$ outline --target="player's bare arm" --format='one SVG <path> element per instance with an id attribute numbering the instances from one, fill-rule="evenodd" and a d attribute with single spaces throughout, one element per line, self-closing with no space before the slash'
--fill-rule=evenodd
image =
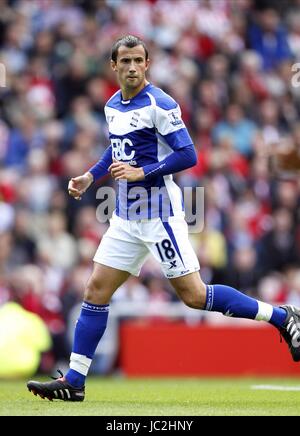
<path id="1" fill-rule="evenodd" d="M 126 163 L 118 161 L 114 158 L 113 162 L 108 169 L 110 172 L 112 177 L 116 180 L 122 180 L 120 179 L 126 180 L 129 182 L 133 182 L 137 181 L 144 180 L 145 176 L 144 173 L 143 168 L 139 167 L 140 168 L 136 168 Z"/>
<path id="2" fill-rule="evenodd" d="M 69 195 L 73 197 L 77 200 L 81 200 L 81 197 L 86 191 L 93 182 L 93 175 L 89 172 L 88 172 L 83 175 L 73 178 L 69 181 L 68 187 L 68 191 Z"/>

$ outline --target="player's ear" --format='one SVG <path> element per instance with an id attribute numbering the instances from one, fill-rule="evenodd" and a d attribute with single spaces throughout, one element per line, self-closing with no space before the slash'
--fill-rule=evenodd
<path id="1" fill-rule="evenodd" d="M 111 67 L 113 71 L 117 71 L 117 65 L 115 61 L 111 60 Z"/>
<path id="2" fill-rule="evenodd" d="M 145 63 L 146 65 L 145 71 L 147 71 L 149 67 L 150 61 L 149 59 L 146 59 Z"/>

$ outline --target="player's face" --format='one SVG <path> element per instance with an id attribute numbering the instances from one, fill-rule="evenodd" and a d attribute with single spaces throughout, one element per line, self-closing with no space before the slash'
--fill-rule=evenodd
<path id="1" fill-rule="evenodd" d="M 140 45 L 130 48 L 123 46 L 119 47 L 118 53 L 117 62 L 111 61 L 112 69 L 116 72 L 121 88 L 129 90 L 138 90 L 144 86 L 145 80 L 145 72 L 147 71 L 149 64 L 149 60 L 145 60 L 145 51 L 142 45 Z"/>

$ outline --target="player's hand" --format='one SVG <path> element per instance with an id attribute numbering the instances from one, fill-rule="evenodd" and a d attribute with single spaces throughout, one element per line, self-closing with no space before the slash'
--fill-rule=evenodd
<path id="1" fill-rule="evenodd" d="M 145 176 L 144 173 L 143 168 L 136 168 L 126 163 L 121 162 L 113 158 L 113 162 L 108 169 L 109 170 L 112 177 L 116 180 L 126 180 L 129 182 L 133 182 L 137 181 L 144 180 Z"/>
<path id="2" fill-rule="evenodd" d="M 84 174 L 84 175 L 73 178 L 69 181 L 68 187 L 68 191 L 69 195 L 73 197 L 77 200 L 81 200 L 81 197 L 88 188 L 92 183 L 93 181 L 93 177 L 91 173 L 88 172 Z"/>

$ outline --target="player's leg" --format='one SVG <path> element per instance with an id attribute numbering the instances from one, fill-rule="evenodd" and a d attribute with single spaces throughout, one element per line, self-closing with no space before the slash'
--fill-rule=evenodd
<path id="1" fill-rule="evenodd" d="M 74 333 L 74 337 L 69 370 L 65 376 L 51 382 L 46 382 L 28 381 L 27 388 L 35 394 L 50 400 L 59 399 L 66 401 L 83 401 L 85 394 L 84 384 L 96 349 L 105 331 L 108 318 L 109 306 L 109 302 L 113 294 L 124 282 L 131 273 L 96 263 L 95 262 L 93 272 L 87 284 L 84 294 L 84 299 L 80 315 L 77 321 Z"/>
<path id="2" fill-rule="evenodd" d="M 206 285 L 202 280 L 198 271 L 200 267 L 193 249 L 188 239 L 188 229 L 186 223 L 180 218 L 170 217 L 167 223 L 162 222 L 160 228 L 157 224 L 155 243 L 151 244 L 149 248 L 152 253 L 161 264 L 164 273 L 174 287 L 178 295 L 188 306 L 204 310 L 220 312 L 227 316 L 266 321 L 279 329 L 288 344 L 294 360 L 300 360 L 300 310 L 290 306 L 278 307 L 256 300 L 229 286 L 221 285 Z"/>
<path id="3" fill-rule="evenodd" d="M 60 399 L 66 401 L 82 401 L 84 397 L 84 388 L 85 380 L 97 346 L 105 331 L 108 317 L 110 299 L 113 294 L 131 274 L 138 275 L 141 267 L 148 253 L 147 249 L 131 232 L 131 224 L 115 216 L 111 221 L 111 226 L 102 239 L 94 258 L 95 263 L 93 272 L 87 284 L 84 294 L 84 300 L 79 318 L 76 325 L 70 364 L 70 368 L 65 377 L 53 382 L 40 383 L 33 381 L 27 382 L 28 389 L 41 396 L 51 399 Z"/>
<path id="4" fill-rule="evenodd" d="M 196 309 L 204 310 L 206 303 L 206 291 L 205 293 L 206 286 L 202 280 L 198 271 L 169 279 L 172 286 L 176 292 L 177 296 L 189 307 Z"/>
<path id="5" fill-rule="evenodd" d="M 260 301 L 250 297 L 229 286 L 221 285 L 205 285 L 198 272 L 173 278 L 170 281 L 179 297 L 186 304 L 190 307 L 203 310 L 220 312 L 227 316 L 251 319 L 259 321 L 265 321 L 278 328 L 288 345 L 294 361 L 300 361 L 300 311 L 296 308 L 292 306 L 287 306 L 277 307 Z"/>
<path id="6" fill-rule="evenodd" d="M 74 386 L 78 387 L 83 385 L 94 354 L 98 344 L 104 333 L 107 323 L 110 300 L 113 294 L 124 282 L 128 278 L 130 274 L 139 275 L 140 269 L 147 254 L 147 248 L 133 235 L 132 226 L 133 224 L 118 217 L 113 216 L 110 227 L 102 239 L 94 258 L 95 263 L 93 272 L 87 284 L 84 295 L 84 300 L 81 313 L 75 328 L 75 334 L 71 358 L 70 369 L 66 376 L 67 381 Z"/>
<path id="7" fill-rule="evenodd" d="M 96 349 L 105 331 L 107 324 L 109 312 L 109 304 L 112 296 L 117 289 L 126 281 L 130 274 L 128 271 L 121 270 L 104 265 L 95 262 L 93 272 L 86 286 L 81 312 L 76 324 L 73 345 L 70 360 L 70 368 L 65 378 L 72 386 L 79 387 L 83 386 Z"/>
<path id="8" fill-rule="evenodd" d="M 209 311 L 221 312 L 226 316 L 251 319 L 256 320 L 263 320 L 269 322 L 277 327 L 281 327 L 286 317 L 286 310 L 271 305 L 252 298 L 233 288 L 225 285 L 205 285 L 201 278 L 199 272 L 173 278 L 170 281 L 177 294 L 185 304 L 191 307 Z"/>
<path id="9" fill-rule="evenodd" d="M 94 261 L 94 266 L 93 271 L 87 283 L 84 294 L 84 301 L 91 304 L 102 305 L 108 305 L 114 292 L 125 282 L 130 275 L 128 271 L 121 270 L 108 266 L 95 262 Z"/>

